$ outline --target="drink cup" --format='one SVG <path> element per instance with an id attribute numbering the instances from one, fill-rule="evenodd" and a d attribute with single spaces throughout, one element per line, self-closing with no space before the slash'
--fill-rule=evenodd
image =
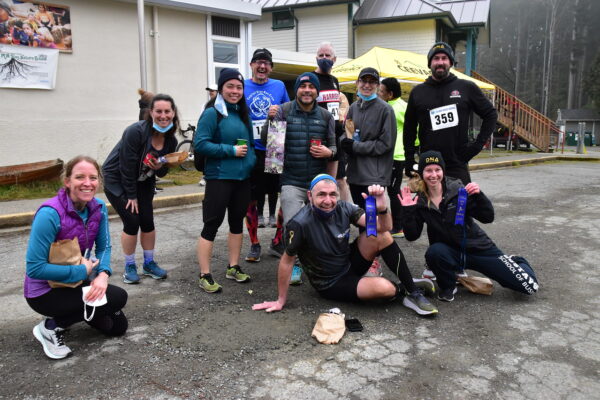
<path id="1" fill-rule="evenodd" d="M 320 146 L 322 143 L 320 138 L 311 138 L 310 141 L 310 146 Z"/>
<path id="2" fill-rule="evenodd" d="M 236 145 L 240 146 L 247 145 L 247 139 L 243 139 L 239 138 L 238 140 L 237 138 Z"/>
<path id="3" fill-rule="evenodd" d="M 148 166 L 151 166 L 151 160 L 156 160 L 156 157 L 150 153 L 147 153 L 143 161 L 144 164 Z"/>

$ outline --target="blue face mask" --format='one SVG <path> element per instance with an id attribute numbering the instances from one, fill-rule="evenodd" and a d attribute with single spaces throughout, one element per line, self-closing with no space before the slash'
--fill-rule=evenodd
<path id="1" fill-rule="evenodd" d="M 319 67 L 323 72 L 328 73 L 332 68 L 334 63 L 332 60 L 325 58 L 321 58 L 316 60 Z"/>
<path id="2" fill-rule="evenodd" d="M 172 121 L 167 127 L 163 128 L 158 125 L 159 124 L 153 123 L 153 128 L 157 131 L 161 133 L 165 133 L 170 130 L 173 126 L 173 125 Z"/>
<path id="3" fill-rule="evenodd" d="M 373 93 L 373 94 L 369 96 L 365 96 L 358 92 L 358 96 L 365 101 L 369 101 L 374 99 L 377 98 L 377 93 Z"/>
<path id="4" fill-rule="evenodd" d="M 325 211 L 320 209 L 313 205 L 312 208 L 315 213 L 319 218 L 324 219 L 328 219 L 332 217 L 337 207 L 330 211 Z"/>

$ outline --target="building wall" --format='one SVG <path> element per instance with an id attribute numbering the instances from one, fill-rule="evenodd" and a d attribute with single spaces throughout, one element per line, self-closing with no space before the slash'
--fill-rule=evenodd
<path id="1" fill-rule="evenodd" d="M 298 52 L 312 54 L 316 52 L 317 45 L 325 40 L 332 43 L 338 57 L 348 57 L 348 38 L 350 34 L 348 16 L 348 4 L 337 5 L 317 7 L 301 8 L 295 10 L 295 15 L 298 20 L 298 25 L 293 29 L 272 31 L 272 12 L 264 12 L 261 20 L 253 24 L 253 46 L 292 51 L 296 51 L 296 29 L 298 29 Z"/>
<path id="2" fill-rule="evenodd" d="M 373 47 L 376 46 L 398 50 L 405 50 L 414 52 L 420 54 L 427 54 L 432 45 L 435 41 L 435 22 L 432 18 L 431 20 L 425 20 L 362 25 L 356 29 L 356 56 L 362 55 Z"/>
<path id="3" fill-rule="evenodd" d="M 82 153 L 103 160 L 119 139 L 127 126 L 137 120 L 140 79 L 136 4 L 104 0 L 61 0 L 60 4 L 70 6 L 73 37 L 73 52 L 59 54 L 56 86 L 54 90 L 0 89 L 2 108 L 0 115 L 0 141 L 1 165 L 18 164 L 56 158 L 65 160 Z M 179 107 L 181 118 L 196 122 L 200 108 L 206 99 L 206 38 L 205 15 L 159 9 L 160 52 L 160 91 L 172 95 Z M 149 89 L 154 91 L 154 81 L 152 39 L 147 35 L 147 57 Z M 152 19 L 151 7 L 146 7 L 146 31 L 150 32 Z"/>

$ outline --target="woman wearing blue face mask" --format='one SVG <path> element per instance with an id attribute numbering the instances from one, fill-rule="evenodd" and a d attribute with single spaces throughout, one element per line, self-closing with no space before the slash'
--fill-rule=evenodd
<path id="1" fill-rule="evenodd" d="M 179 120 L 175 103 L 171 96 L 164 94 L 157 94 L 152 99 L 146 119 L 135 123 L 126 128 L 121 139 L 113 149 L 103 165 L 102 170 L 105 180 L 105 194 L 123 221 L 124 227 L 121 236 L 121 242 L 125 258 L 123 281 L 129 284 L 139 283 L 140 280 L 135 261 L 135 253 L 138 231 L 140 231 L 140 243 L 144 252 L 143 274 L 156 279 L 165 279 L 168 273 L 154 261 L 154 254 L 156 234 L 154 225 L 152 203 L 155 191 L 156 176 L 163 177 L 168 173 L 168 167 L 159 161 L 160 157 L 175 151 L 177 143 L 175 133 L 179 128 Z"/>

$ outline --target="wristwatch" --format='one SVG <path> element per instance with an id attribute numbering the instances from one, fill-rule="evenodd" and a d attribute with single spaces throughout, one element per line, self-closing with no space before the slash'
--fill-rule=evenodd
<path id="1" fill-rule="evenodd" d="M 386 206 L 386 209 L 381 211 L 377 211 L 377 214 L 380 215 L 384 215 L 388 213 L 388 209 Z"/>

